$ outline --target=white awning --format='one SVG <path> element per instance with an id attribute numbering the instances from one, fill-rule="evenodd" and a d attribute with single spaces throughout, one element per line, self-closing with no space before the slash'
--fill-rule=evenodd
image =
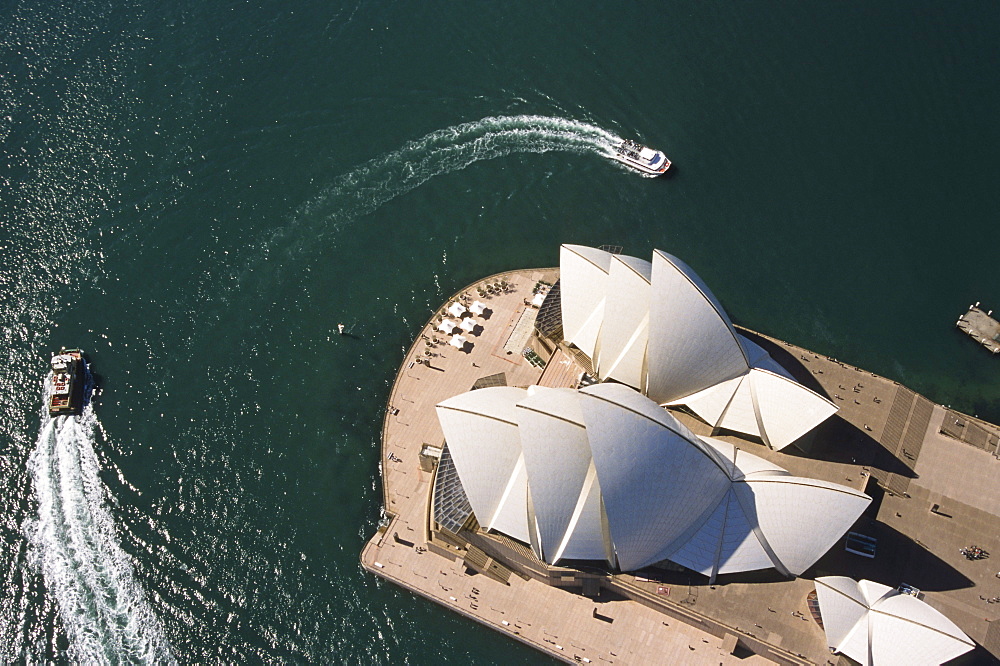
<path id="1" fill-rule="evenodd" d="M 469 309 L 473 314 L 478 315 L 482 315 L 487 305 L 477 300 L 472 303 Z"/>
<path id="2" fill-rule="evenodd" d="M 464 305 L 458 302 L 454 302 L 448 309 L 448 313 L 455 317 L 460 317 L 465 313 L 466 309 Z"/>
<path id="3" fill-rule="evenodd" d="M 450 334 L 456 326 L 458 326 L 457 322 L 449 319 L 444 319 L 438 324 L 437 329 L 445 333 L 446 334 Z"/>
<path id="4" fill-rule="evenodd" d="M 461 329 L 467 332 L 472 332 L 478 324 L 475 320 L 469 317 L 467 317 L 461 322 L 460 327 Z"/>
<path id="5" fill-rule="evenodd" d="M 465 344 L 468 340 L 464 336 L 457 334 L 451 338 L 450 344 L 455 347 L 461 349 Z"/>

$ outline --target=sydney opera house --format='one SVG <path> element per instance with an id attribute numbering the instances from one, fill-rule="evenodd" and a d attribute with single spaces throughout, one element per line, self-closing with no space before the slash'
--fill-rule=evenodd
<path id="1" fill-rule="evenodd" d="M 898 580 L 903 575 L 941 589 L 971 590 L 978 585 L 941 559 L 963 524 L 940 525 L 911 512 L 913 492 L 934 516 L 953 517 L 938 507 L 975 502 L 994 482 L 993 470 L 956 492 L 954 478 L 968 452 L 957 425 L 965 418 L 883 377 L 735 326 L 717 298 L 688 264 L 658 249 L 648 260 L 584 246 L 563 245 L 558 268 L 513 272 L 468 287 L 439 308 L 409 351 L 393 388 L 383 431 L 385 522 L 361 556 L 366 569 L 561 659 L 570 660 L 555 631 L 575 634 L 575 661 L 645 659 L 681 644 L 670 632 L 617 625 L 623 635 L 601 633 L 614 619 L 595 606 L 591 615 L 571 620 L 577 599 L 629 599 L 629 615 L 651 609 L 696 628 L 706 645 L 719 640 L 715 656 L 753 654 L 776 663 L 814 663 L 833 653 L 860 664 L 942 663 L 977 648 L 963 629 L 974 628 L 988 645 L 1000 645 L 1000 631 L 974 625 L 974 598 L 961 590 L 946 601 L 963 611 L 961 627 L 923 600 L 925 593 Z M 486 586 L 498 585 L 488 606 L 480 599 Z M 677 652 L 673 658 L 696 664 L 695 655 Z M 950 461 L 918 465 L 922 444 L 925 458 Z M 975 524 L 992 525 L 996 507 Z M 899 588 L 864 579 L 881 577 Z"/>
<path id="2" fill-rule="evenodd" d="M 751 435 L 776 448 L 785 448 L 837 410 L 831 402 L 796 382 L 757 345 L 737 333 L 717 300 L 692 270 L 673 256 L 657 251 L 650 262 L 581 246 L 563 246 L 561 254 L 561 306 L 565 340 L 592 358 L 599 383 L 584 388 L 494 387 L 463 393 L 436 406 L 450 455 L 479 524 L 530 545 L 536 557 L 552 565 L 569 560 L 603 561 L 613 568 L 633 571 L 667 560 L 708 576 L 772 568 L 789 577 L 803 573 L 841 537 L 867 506 L 871 498 L 853 489 L 824 481 L 797 477 L 755 455 L 719 440 L 698 437 L 660 405 L 683 405 L 715 427 Z"/>

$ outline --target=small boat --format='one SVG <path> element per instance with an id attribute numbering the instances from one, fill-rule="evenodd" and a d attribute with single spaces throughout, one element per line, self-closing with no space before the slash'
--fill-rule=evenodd
<path id="1" fill-rule="evenodd" d="M 663 152 L 648 147 L 626 138 L 615 149 L 613 158 L 641 172 L 655 176 L 665 173 L 671 164 Z"/>
<path id="2" fill-rule="evenodd" d="M 54 416 L 70 414 L 80 414 L 83 408 L 86 365 L 82 350 L 61 348 L 59 352 L 53 355 L 51 359 L 52 376 L 50 382 L 49 415 Z"/>

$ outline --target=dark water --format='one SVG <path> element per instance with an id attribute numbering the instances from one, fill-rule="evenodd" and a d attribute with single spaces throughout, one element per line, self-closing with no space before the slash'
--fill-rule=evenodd
<path id="1" fill-rule="evenodd" d="M 7 362 L 0 376 L 0 577 L 0 660 L 237 662 L 480 663 L 536 661 L 536 654 L 361 572 L 357 553 L 380 519 L 378 452 L 380 417 L 397 364 L 418 328 L 447 295 L 479 277 L 504 269 L 555 265 L 559 243 L 618 244 L 639 257 L 658 247 L 682 257 L 706 279 L 737 322 L 903 381 L 937 401 L 1000 421 L 1000 364 L 954 330 L 954 321 L 972 301 L 1000 309 L 995 206 L 998 190 L 1000 15 L 990 3 L 796 3 L 790 2 L 614 3 L 394 3 L 266 2 L 256 4 L 208 2 L 6 3 L 0 25 L 0 322 Z M 54 424 L 40 414 L 46 353 L 62 344 L 89 351 L 104 391 L 95 413 L 74 424 Z M 616 166 L 601 153 L 610 136 L 631 136 L 667 151 L 677 170 L 670 179 L 645 180 Z M 353 337 L 334 335 L 342 321 Z"/>

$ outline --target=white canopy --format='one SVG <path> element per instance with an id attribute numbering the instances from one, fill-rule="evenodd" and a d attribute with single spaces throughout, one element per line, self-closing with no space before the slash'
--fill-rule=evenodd
<path id="1" fill-rule="evenodd" d="M 437 329 L 445 333 L 446 334 L 450 334 L 457 325 L 458 327 L 458 323 L 452 320 L 448 319 L 444 319 L 438 324 Z"/>
<path id="2" fill-rule="evenodd" d="M 469 309 L 473 314 L 478 315 L 482 315 L 485 309 L 486 309 L 486 305 L 478 300 L 477 300 L 472 303 Z"/>
<path id="3" fill-rule="evenodd" d="M 472 332 L 478 324 L 475 320 L 467 316 L 460 324 L 461 329 L 467 332 Z"/>
<path id="4" fill-rule="evenodd" d="M 975 645 L 972 640 L 944 615 L 918 598 L 881 584 L 866 580 L 856 581 L 845 576 L 818 577 L 815 581 L 820 611 L 829 647 L 865 666 L 902 666 L 940 664 L 951 660 L 973 649 Z"/>
<path id="5" fill-rule="evenodd" d="M 455 317 L 461 317 L 466 311 L 466 307 L 462 304 L 456 301 L 451 304 L 448 309 L 448 313 Z"/>
<path id="6" fill-rule="evenodd" d="M 450 340 L 450 344 L 455 347 L 460 349 L 463 348 L 467 341 L 467 338 L 459 334 L 455 334 Z"/>
<path id="7" fill-rule="evenodd" d="M 639 154 L 643 159 L 647 160 L 651 160 L 656 157 L 660 154 L 656 150 L 643 146 L 640 150 Z"/>
<path id="8" fill-rule="evenodd" d="M 478 517 L 482 526 L 494 524 L 495 506 L 503 505 L 522 516 L 529 528 L 527 538 L 505 532 L 530 544 L 538 557 L 554 564 L 565 559 L 604 560 L 625 570 L 635 570 L 667 559 L 714 578 L 719 573 L 775 568 L 787 575 L 800 575 L 838 540 L 871 501 L 866 495 L 837 484 L 792 476 L 786 471 L 729 444 L 698 438 L 657 404 L 622 384 L 608 383 L 577 390 L 534 387 L 518 395 L 505 388 L 484 388 L 451 398 L 437 406 L 442 429 L 475 512 L 479 501 L 486 513 Z M 474 423 L 479 415 L 488 420 L 501 412 L 517 426 L 505 436 L 521 457 L 526 475 L 526 493 L 511 499 L 509 485 L 490 477 L 493 453 L 477 455 L 496 444 Z M 467 415 L 460 424 L 450 414 L 457 409 Z M 497 473 L 511 479 L 513 474 L 498 468 Z M 506 503 L 517 500 L 517 509 Z"/>
<path id="9" fill-rule="evenodd" d="M 545 299 L 545 293 L 538 293 L 534 295 L 534 296 L 531 302 L 532 305 L 536 307 L 540 307 L 543 303 Z"/>
<path id="10" fill-rule="evenodd" d="M 650 327 L 647 363 L 648 367 L 645 389 L 650 398 L 661 404 L 674 401 L 749 371 L 749 364 L 728 316 L 712 293 L 691 268 L 675 257 L 658 250 L 653 253 L 652 272 L 652 294 L 650 302 Z"/>

